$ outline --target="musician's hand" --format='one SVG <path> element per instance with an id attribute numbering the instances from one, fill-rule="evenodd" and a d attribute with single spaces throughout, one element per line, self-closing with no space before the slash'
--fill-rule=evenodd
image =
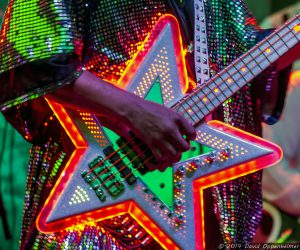
<path id="1" fill-rule="evenodd" d="M 120 135 L 123 135 L 130 130 L 134 132 L 149 147 L 158 163 L 155 167 L 152 166 L 150 170 L 158 169 L 163 170 L 168 166 L 180 159 L 181 153 L 189 149 L 189 140 L 194 139 L 196 134 L 195 130 L 191 124 L 181 116 L 169 109 L 153 102 L 147 101 L 133 94 L 119 88 L 101 79 L 90 72 L 85 71 L 75 82 L 60 89 L 48 96 L 50 98 L 71 108 L 80 109 L 90 113 L 102 116 L 101 120 Z M 103 119 L 105 116 L 107 120 Z"/>
<path id="2" fill-rule="evenodd" d="M 126 107 L 126 112 L 125 116 L 129 122 L 129 126 L 140 139 L 148 145 L 154 156 L 157 163 L 156 165 L 148 165 L 149 170 L 158 169 L 162 171 L 168 166 L 180 160 L 182 152 L 189 150 L 189 141 L 195 138 L 196 134 L 195 130 L 189 122 L 178 114 L 167 108 L 158 104 L 138 98 L 134 98 L 136 99 Z"/>

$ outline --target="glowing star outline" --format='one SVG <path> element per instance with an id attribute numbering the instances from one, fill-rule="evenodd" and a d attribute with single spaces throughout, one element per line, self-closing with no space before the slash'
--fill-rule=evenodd
<path id="1" fill-rule="evenodd" d="M 87 223 L 99 220 L 102 220 L 123 214 L 128 213 L 165 249 L 180 249 L 168 235 L 165 231 L 161 229 L 153 219 L 151 219 L 135 201 L 129 200 L 118 204 L 77 215 L 61 220 L 52 222 L 47 224 L 47 219 L 65 187 L 71 179 L 72 173 L 76 170 L 76 165 L 84 155 L 88 147 L 88 144 L 68 114 L 65 108 L 61 105 L 48 100 L 49 105 L 59 120 L 62 126 L 74 144 L 75 149 L 63 170 L 37 218 L 37 226 L 40 231 L 46 233 L 50 233 L 64 229 L 71 228 L 75 226 L 79 227 L 84 224 L 83 220 Z M 195 179 L 193 188 L 195 216 L 195 221 L 196 249 L 205 249 L 205 243 L 203 199 L 203 189 L 254 172 L 265 167 L 266 162 L 273 163 L 281 158 L 282 152 L 278 147 L 257 137 L 218 122 L 212 121 L 210 125 L 219 129 L 243 138 L 262 146 L 272 149 L 276 153 L 267 155 L 258 159 L 235 166 L 229 168 L 201 178 Z M 172 28 L 179 77 L 182 93 L 187 90 L 188 79 L 184 60 L 184 56 L 178 22 L 173 16 L 169 15 L 162 16 L 155 27 L 156 33 L 151 33 L 145 42 L 148 46 L 140 50 L 128 66 L 120 80 L 118 85 L 125 89 L 128 86 L 134 74 L 139 71 L 139 64 L 147 55 L 155 41 L 154 37 L 158 36 L 158 31 L 163 29 L 166 25 L 170 24 Z M 263 159 L 264 163 L 258 161 Z"/>

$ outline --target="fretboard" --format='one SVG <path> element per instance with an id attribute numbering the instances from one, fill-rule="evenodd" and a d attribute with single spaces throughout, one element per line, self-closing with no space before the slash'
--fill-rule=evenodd
<path id="1" fill-rule="evenodd" d="M 244 86 L 292 48 L 300 41 L 300 15 L 298 15 L 274 31 L 271 35 L 267 37 L 239 58 L 215 75 L 203 85 L 184 97 L 182 100 L 172 107 L 172 109 L 181 114 L 195 125 Z"/>

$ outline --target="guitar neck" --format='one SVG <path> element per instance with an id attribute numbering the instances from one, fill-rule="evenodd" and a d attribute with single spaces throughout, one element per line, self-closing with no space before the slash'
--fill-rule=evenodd
<path id="1" fill-rule="evenodd" d="M 172 109 L 181 114 L 193 124 L 197 124 L 206 116 L 214 110 L 221 104 L 258 75 L 298 43 L 300 39 L 300 28 L 299 15 L 298 15 L 274 31 L 271 35 L 267 37 L 247 52 L 224 69 L 215 75 L 203 85 L 184 97 L 182 100 L 172 107 Z"/>

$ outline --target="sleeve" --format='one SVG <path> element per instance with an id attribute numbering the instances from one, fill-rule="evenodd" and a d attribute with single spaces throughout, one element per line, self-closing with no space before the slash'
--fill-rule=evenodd
<path id="1" fill-rule="evenodd" d="M 81 62 L 81 56 L 83 44 L 82 33 L 82 11 L 83 13 L 82 1 L 72 0 L 63 0 L 59 1 L 53 0 L 10 0 L 5 15 L 2 26 L 0 37 L 0 110 L 2 111 L 11 107 L 40 96 L 72 82 L 79 77 L 84 69 Z"/>

